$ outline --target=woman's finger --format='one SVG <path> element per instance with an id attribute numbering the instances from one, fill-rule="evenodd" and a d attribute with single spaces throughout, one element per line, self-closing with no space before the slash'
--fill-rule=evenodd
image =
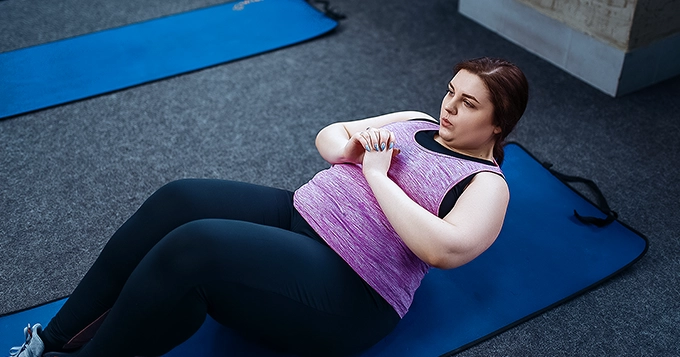
<path id="1" fill-rule="evenodd" d="M 365 132 L 359 132 L 359 140 L 366 151 L 370 151 L 371 145 L 371 140 L 370 135 L 368 132 L 364 131 Z"/>
<path id="2" fill-rule="evenodd" d="M 377 151 L 381 151 L 385 150 L 386 146 L 386 139 L 390 132 L 384 129 L 377 129 L 372 131 L 373 135 L 372 137 L 375 141 L 372 143 L 372 147 Z"/>
<path id="3" fill-rule="evenodd" d="M 386 129 L 381 129 L 377 131 L 377 137 L 376 135 L 377 143 L 378 148 L 379 146 L 379 151 L 383 151 L 388 149 L 391 138 L 393 136 L 392 132 Z"/>
<path id="4" fill-rule="evenodd" d="M 369 128 L 364 131 L 358 133 L 362 139 L 362 143 L 365 147 L 367 151 L 382 151 L 387 150 L 393 148 L 396 140 L 394 134 L 389 130 L 385 129 Z"/>
<path id="5" fill-rule="evenodd" d="M 375 131 L 374 129 L 369 127 L 368 129 L 363 132 L 362 133 L 362 137 L 365 137 L 366 141 L 366 150 L 368 151 L 377 150 L 375 143 L 376 145 Z"/>
<path id="6" fill-rule="evenodd" d="M 390 148 L 390 144 L 393 140 L 394 135 L 393 134 L 390 130 L 385 130 L 381 131 L 381 150 L 389 150 Z"/>
<path id="7" fill-rule="evenodd" d="M 376 151 L 380 151 L 379 146 L 380 137 L 379 139 L 380 133 L 378 129 L 372 129 L 371 131 L 370 129 L 371 139 L 371 148 Z"/>
<path id="8" fill-rule="evenodd" d="M 378 151 L 382 151 L 383 150 L 382 146 L 383 140 L 382 135 L 383 137 L 383 130 L 379 129 L 380 130 L 376 130 L 376 139 L 375 146 L 376 146 Z"/>
<path id="9" fill-rule="evenodd" d="M 387 148 L 389 149 L 393 149 L 395 145 L 396 141 L 396 138 L 393 132 L 390 131 L 389 133 L 389 137 L 387 143 Z"/>

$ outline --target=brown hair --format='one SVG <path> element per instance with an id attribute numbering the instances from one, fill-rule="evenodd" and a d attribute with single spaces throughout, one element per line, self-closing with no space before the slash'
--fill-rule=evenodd
<path id="1" fill-rule="evenodd" d="M 514 128 L 524 112 L 528 101 L 528 82 L 522 71 L 515 65 L 502 59 L 483 57 L 460 62 L 455 66 L 454 73 L 465 70 L 479 77 L 483 82 L 489 92 L 491 102 L 494 108 L 494 125 L 501 127 L 501 131 L 497 136 L 494 144 L 493 155 L 499 165 L 503 162 L 504 156 L 503 141 Z"/>

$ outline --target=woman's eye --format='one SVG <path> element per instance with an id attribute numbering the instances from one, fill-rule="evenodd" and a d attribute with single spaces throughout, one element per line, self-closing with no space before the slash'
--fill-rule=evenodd
<path id="1" fill-rule="evenodd" d="M 451 89 L 447 89 L 447 95 L 452 95 L 450 96 L 454 95 L 454 93 Z"/>
<path id="2" fill-rule="evenodd" d="M 474 108 L 474 106 L 470 101 L 466 100 L 465 99 L 464 103 L 466 107 L 470 108 Z"/>

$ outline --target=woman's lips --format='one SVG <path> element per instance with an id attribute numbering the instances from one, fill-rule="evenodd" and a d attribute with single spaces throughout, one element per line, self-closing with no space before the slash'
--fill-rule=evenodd
<path id="1" fill-rule="evenodd" d="M 444 118 L 440 118 L 440 122 L 442 123 L 442 126 L 446 127 L 451 126 L 451 124 L 448 120 Z"/>

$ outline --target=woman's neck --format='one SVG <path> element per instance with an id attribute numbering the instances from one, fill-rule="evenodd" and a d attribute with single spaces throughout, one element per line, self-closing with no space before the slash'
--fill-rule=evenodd
<path id="1" fill-rule="evenodd" d="M 434 140 L 446 148 L 457 153 L 468 156 L 482 159 L 490 161 L 494 161 L 493 154 L 493 147 L 494 143 L 490 143 L 490 145 L 486 145 L 483 147 L 475 150 L 461 149 L 453 146 L 447 143 L 439 134 L 435 134 Z"/>

